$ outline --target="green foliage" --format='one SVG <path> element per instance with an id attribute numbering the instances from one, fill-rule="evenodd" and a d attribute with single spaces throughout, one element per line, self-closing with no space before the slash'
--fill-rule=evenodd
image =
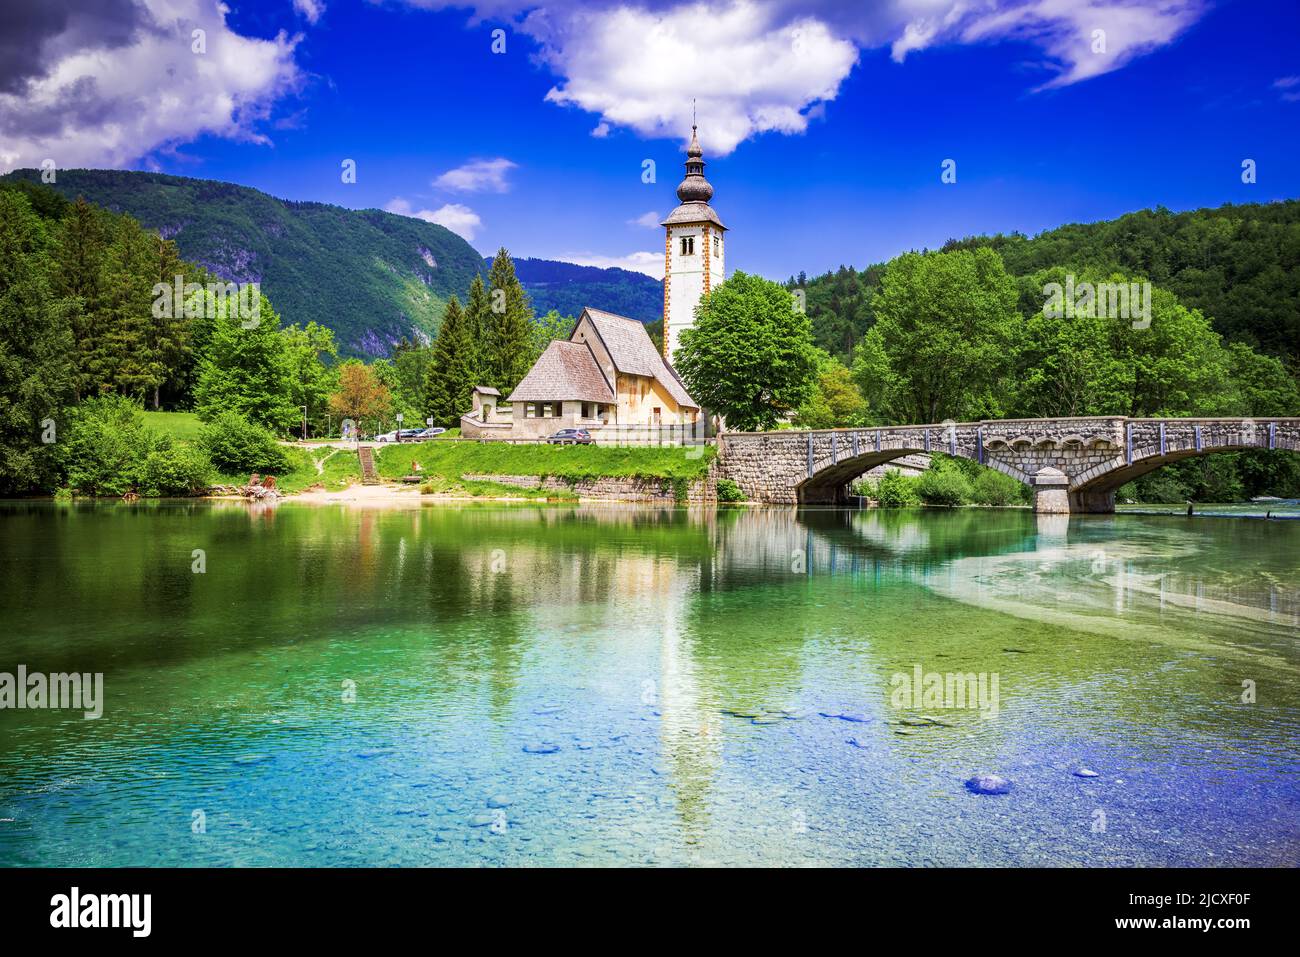
<path id="1" fill-rule="evenodd" d="M 160 436 L 157 442 L 150 448 L 139 466 L 138 479 L 138 491 L 145 496 L 195 495 L 205 493 L 212 483 L 214 472 L 212 464 L 201 449 L 189 444 L 179 443 L 166 436 Z"/>
<path id="2" fill-rule="evenodd" d="M 817 370 L 817 354 L 811 343 L 811 328 L 807 315 L 797 310 L 791 295 L 782 285 L 738 271 L 701 299 L 694 328 L 685 331 L 674 362 L 693 397 L 711 411 L 725 415 L 729 429 L 744 431 L 771 429 L 780 416 L 793 412 L 813 395 Z"/>
<path id="3" fill-rule="evenodd" d="M 722 503 L 731 503 L 742 502 L 746 500 L 746 496 L 739 486 L 733 480 L 724 478 L 717 481 L 716 486 L 716 492 L 718 501 Z"/>
<path id="4" fill-rule="evenodd" d="M 1294 269 L 1300 244 L 1300 200 L 1258 204 L 1244 204 L 1174 213 L 1162 207 L 1127 214 L 1111 221 L 1061 226 L 1031 239 L 1019 234 L 976 237 L 948 243 L 944 249 L 988 247 L 999 252 L 1012 274 L 1027 275 L 1053 267 L 1147 276 L 1153 284 L 1169 291 L 1188 308 L 1214 318 L 1215 329 L 1231 341 L 1241 341 L 1293 362 L 1300 358 L 1300 270 Z"/>
<path id="5" fill-rule="evenodd" d="M 797 428 L 824 429 L 865 425 L 868 407 L 849 369 L 837 359 L 827 357 L 822 363 L 816 380 L 814 393 L 799 409 L 792 421 Z"/>
<path id="6" fill-rule="evenodd" d="M 971 483 L 961 469 L 950 463 L 937 460 L 916 479 L 916 492 L 922 501 L 928 505 L 955 506 L 965 504 L 971 501 L 974 495 Z"/>
<path id="7" fill-rule="evenodd" d="M 468 412 L 472 404 L 473 372 L 474 351 L 466 318 L 456 298 L 452 297 L 448 303 L 426 372 L 423 408 L 436 426 L 449 427 L 459 424 L 460 416 Z"/>
<path id="8" fill-rule="evenodd" d="M 475 383 L 493 386 L 507 397 L 527 372 L 533 361 L 532 347 L 533 339 L 532 327 L 533 311 L 526 293 L 516 277 L 513 261 L 503 246 L 498 252 L 490 270 L 488 296 L 489 307 L 486 313 L 480 367 L 484 381 Z"/>
<path id="9" fill-rule="evenodd" d="M 278 444 L 274 435 L 264 427 L 249 420 L 237 412 L 229 409 L 216 415 L 204 425 L 200 433 L 199 442 L 207 452 L 213 464 L 224 473 L 235 474 L 257 471 L 278 474 L 288 470 L 289 466 L 283 447 Z"/>
<path id="10" fill-rule="evenodd" d="M 1005 474 L 992 469 L 983 469 L 974 480 L 971 496 L 975 503 L 992 506 L 1007 506 L 1027 503 L 1031 493 L 1027 486 Z"/>
<path id="11" fill-rule="evenodd" d="M 892 469 L 885 471 L 876 484 L 875 497 L 880 507 L 892 508 L 915 507 L 922 501 L 916 487 L 917 480 Z"/>
<path id="12" fill-rule="evenodd" d="M 333 332 L 328 328 L 311 321 L 304 328 L 294 324 L 282 329 L 288 369 L 289 400 L 298 411 L 306 406 L 309 425 L 323 426 L 329 398 L 337 384 L 337 367 L 339 356 Z"/>
<path id="13" fill-rule="evenodd" d="M 886 360 L 883 368 L 872 370 L 884 378 L 883 383 L 861 383 L 867 396 L 878 391 L 884 412 L 901 422 L 934 422 L 998 416 L 998 387 L 1010 369 L 1012 346 L 1020 329 L 1016 286 L 995 253 L 982 249 L 949 253 L 904 254 L 888 264 L 874 306 L 877 319 L 873 332 Z"/>
<path id="14" fill-rule="evenodd" d="M 80 494 L 120 496 L 130 491 L 145 495 L 189 495 L 205 490 L 210 480 L 211 466 L 200 451 L 145 427 L 141 408 L 131 399 L 111 394 L 83 401 L 72 411 L 65 441 L 60 443 L 60 452 L 69 486 Z"/>
<path id="15" fill-rule="evenodd" d="M 0 495 L 52 488 L 57 480 L 58 463 L 54 445 L 42 441 L 45 420 L 53 420 L 57 431 L 64 423 L 62 411 L 73 395 L 75 345 L 71 325 L 78 303 L 74 297 L 57 295 L 52 254 L 51 225 L 37 217 L 24 194 L 15 190 L 0 190 Z"/>
<path id="16" fill-rule="evenodd" d="M 288 431 L 301 416 L 292 399 L 294 384 L 287 343 L 280 331 L 279 318 L 264 295 L 260 296 L 260 316 L 244 319 L 229 300 L 213 302 L 209 305 L 218 312 L 207 354 L 203 359 L 195 392 L 196 410 L 203 420 L 211 420 L 223 411 L 234 411 L 246 418 L 278 432 Z"/>
<path id="17" fill-rule="evenodd" d="M 576 324 L 574 315 L 563 315 L 552 309 L 544 315 L 535 318 L 530 329 L 531 335 L 530 367 L 541 356 L 551 341 L 564 341 L 570 337 Z"/>

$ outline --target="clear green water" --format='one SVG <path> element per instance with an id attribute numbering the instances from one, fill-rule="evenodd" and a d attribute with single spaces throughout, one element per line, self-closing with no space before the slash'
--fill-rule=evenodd
<path id="1" fill-rule="evenodd" d="M 720 514 L 608 507 L 425 507 L 387 511 L 300 505 L 182 504 L 75 506 L 0 504 L 0 670 L 104 672 L 106 705 L 98 722 L 64 711 L 0 710 L 0 863 L 12 865 L 542 865 L 546 864 L 1295 865 L 1300 854 L 1300 522 L 1120 515 L 1038 519 L 1023 511 L 965 510 L 953 512 L 735 511 Z M 999 713 L 892 707 L 890 677 L 923 670 L 998 675 Z M 972 795 L 962 783 L 975 772 L 999 773 L 1014 783 L 1006 796 Z M 206 574 L 191 572 L 193 548 L 206 551 Z M 819 712 L 863 714 L 865 724 L 821 716 Z M 752 719 L 723 711 L 795 711 Z M 1257 702 L 1242 702 L 1242 681 L 1255 682 Z"/>

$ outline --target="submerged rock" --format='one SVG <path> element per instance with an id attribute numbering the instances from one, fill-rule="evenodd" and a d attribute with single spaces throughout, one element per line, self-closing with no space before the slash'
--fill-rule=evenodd
<path id="1" fill-rule="evenodd" d="M 855 723 L 868 723 L 871 719 L 867 716 L 861 713 L 839 712 L 818 712 L 822 717 L 833 718 Z"/>
<path id="2" fill-rule="evenodd" d="M 1081 767 L 1073 772 L 1074 776 L 1082 778 L 1091 778 L 1100 777 L 1099 773 L 1085 767 Z"/>
<path id="3" fill-rule="evenodd" d="M 559 745 L 545 742 L 524 745 L 522 750 L 526 753 L 535 754 L 549 754 L 558 752 L 560 749 Z"/>
<path id="4" fill-rule="evenodd" d="M 497 809 L 509 807 L 512 803 L 512 799 L 507 796 L 498 794 L 490 796 L 486 802 L 487 807 Z"/>
<path id="5" fill-rule="evenodd" d="M 272 760 L 273 756 L 268 754 L 251 754 L 239 756 L 233 759 L 232 763 L 239 766 L 252 765 Z"/>
<path id="6" fill-rule="evenodd" d="M 389 748 L 376 748 L 363 750 L 356 753 L 357 758 L 367 759 L 395 754 L 395 749 Z"/>
<path id="7" fill-rule="evenodd" d="M 988 795 L 999 795 L 1008 793 L 1012 788 L 1012 782 L 1005 778 L 998 775 L 985 773 L 975 775 L 965 781 L 966 788 L 973 793 Z"/>
<path id="8" fill-rule="evenodd" d="M 846 739 L 847 743 L 856 748 L 865 749 L 869 747 L 868 743 L 855 737 L 850 737 L 852 738 Z"/>

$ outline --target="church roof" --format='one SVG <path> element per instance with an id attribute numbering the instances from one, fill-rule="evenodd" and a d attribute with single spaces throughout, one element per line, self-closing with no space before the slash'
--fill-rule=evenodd
<path id="1" fill-rule="evenodd" d="M 652 377 L 660 381 L 679 406 L 699 409 L 699 404 L 692 398 L 673 370 L 657 350 L 641 322 L 635 319 L 588 307 L 583 312 L 591 321 L 606 348 L 617 371 L 624 374 Z"/>
<path id="2" fill-rule="evenodd" d="M 540 402 L 571 400 L 614 403 L 616 399 L 612 388 L 598 364 L 591 350 L 585 343 L 559 340 L 551 342 L 541 356 L 509 396 L 508 402 Z"/>

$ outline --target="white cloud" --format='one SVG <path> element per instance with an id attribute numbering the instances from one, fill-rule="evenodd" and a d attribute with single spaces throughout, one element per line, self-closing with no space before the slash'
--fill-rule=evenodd
<path id="1" fill-rule="evenodd" d="M 293 0 L 293 8 L 300 14 L 311 24 L 316 24 L 326 9 L 323 0 Z"/>
<path id="2" fill-rule="evenodd" d="M 1300 101 L 1300 75 L 1293 75 L 1279 78 L 1272 84 L 1274 88 L 1279 90 L 1281 99 L 1288 102 L 1293 102 Z"/>
<path id="3" fill-rule="evenodd" d="M 1172 42 L 1203 15 L 1205 4 L 1199 0 L 1036 0 L 994 12 L 980 13 L 961 21 L 960 39 L 966 42 L 1008 39 L 1023 40 L 1043 48 L 1057 74 L 1037 89 L 1061 87 L 1108 73 L 1151 51 Z"/>
<path id="4" fill-rule="evenodd" d="M 665 257 L 663 252 L 636 252 L 623 256 L 609 256 L 585 253 L 569 253 L 546 258 L 552 258 L 577 265 L 590 266 L 605 268 L 615 267 L 645 274 L 659 280 L 663 279 L 665 268 Z"/>
<path id="5" fill-rule="evenodd" d="M 474 160 L 441 174 L 432 181 L 432 185 L 439 188 L 470 192 L 490 192 L 503 193 L 509 190 L 507 175 L 509 171 L 517 167 L 516 163 L 504 158 Z"/>
<path id="6" fill-rule="evenodd" d="M 656 229 L 660 228 L 660 222 L 661 218 L 657 212 L 653 211 L 648 211 L 640 216 L 628 221 L 628 224 L 640 227 L 647 228 Z"/>
<path id="7" fill-rule="evenodd" d="M 837 0 L 562 0 L 404 0 L 408 5 L 434 9 L 471 6 L 474 17 L 511 21 L 541 46 L 540 59 L 559 79 L 546 98 L 599 116 L 591 135 L 602 139 L 619 126 L 644 136 L 683 139 L 689 134 L 692 97 L 696 98 L 703 146 L 712 155 L 726 154 L 744 140 L 765 132 L 800 134 L 835 98 L 862 50 L 888 48 L 899 65 L 920 51 L 951 44 L 988 44 L 1015 39 L 1041 51 L 1031 65 L 1049 74 L 1037 89 L 1066 86 L 1118 69 L 1133 59 L 1173 42 L 1205 13 L 1210 0 L 899 0 L 852 4 Z M 1105 51 L 1094 53 L 1094 29 L 1106 31 Z"/>
<path id="8" fill-rule="evenodd" d="M 745 0 L 724 3 L 691 3 L 656 12 L 637 7 L 569 11 L 559 15 L 545 9 L 527 14 L 521 27 L 542 44 L 541 58 L 562 80 L 545 96 L 550 102 L 577 107 L 600 115 L 599 136 L 615 125 L 630 128 L 645 136 L 681 138 L 690 129 L 693 97 L 701 120 L 702 146 L 714 156 L 729 153 L 743 140 L 765 131 L 800 133 L 807 127 L 806 110 L 821 101 L 834 99 L 842 82 L 858 59 L 853 43 L 833 36 L 825 24 L 810 16 L 776 20 L 776 10 Z"/>
<path id="9" fill-rule="evenodd" d="M 445 227 L 470 242 L 482 227 L 482 221 L 478 214 L 468 207 L 460 204 L 446 204 L 435 210 L 423 209 L 414 211 L 409 201 L 401 197 L 395 197 L 383 207 L 388 212 L 419 219 Z"/>
<path id="10" fill-rule="evenodd" d="M 301 77 L 293 58 L 297 39 L 282 34 L 271 40 L 239 36 L 226 23 L 227 7 L 202 0 L 138 0 L 127 7 L 133 20 L 111 41 L 81 31 L 75 43 L 67 42 L 81 27 L 74 15 L 57 24 L 53 32 L 30 39 L 44 54 L 29 74 L 13 79 L 0 94 L 0 170 L 36 166 L 49 157 L 61 168 L 121 166 L 205 134 L 264 143 L 269 141 L 255 127 L 268 116 L 273 102 L 299 85 Z M 193 30 L 205 30 L 206 53 L 193 53 Z"/>

